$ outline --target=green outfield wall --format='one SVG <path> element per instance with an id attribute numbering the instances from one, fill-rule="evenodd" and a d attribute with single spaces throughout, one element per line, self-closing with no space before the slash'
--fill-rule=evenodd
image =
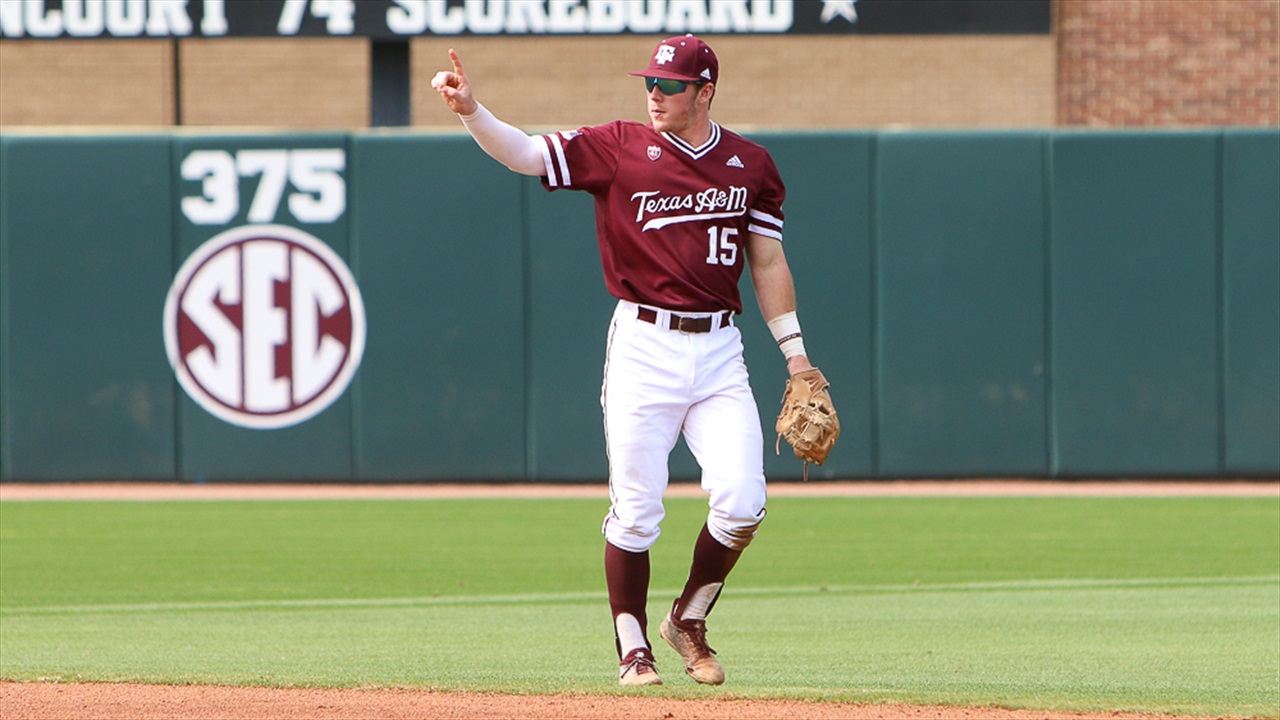
<path id="1" fill-rule="evenodd" d="M 466 135 L 361 132 L 288 134 L 0 135 L 0 478 L 5 480 L 358 481 L 600 480 L 608 475 L 598 400 L 611 305 L 600 274 L 590 197 L 550 192 L 489 160 Z M 865 132 L 755 135 L 773 154 L 788 186 L 786 242 L 811 356 L 832 382 L 844 433 L 828 464 L 810 473 L 825 478 L 996 476 L 1275 476 L 1280 474 L 1280 129 L 1187 131 Z M 786 370 L 743 277 L 745 351 L 769 440 Z M 765 453 L 770 478 L 799 478 L 801 466 L 786 448 Z M 682 445 L 671 459 L 674 478 L 697 477 L 697 466 Z"/>

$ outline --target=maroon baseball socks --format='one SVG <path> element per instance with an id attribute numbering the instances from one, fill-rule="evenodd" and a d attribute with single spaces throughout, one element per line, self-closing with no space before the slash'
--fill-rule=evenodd
<path id="1" fill-rule="evenodd" d="M 605 553 L 606 580 L 620 658 L 639 647 L 650 647 L 647 636 L 647 597 L 650 579 L 649 552 L 629 552 L 606 542 Z M 704 525 L 695 544 L 688 580 L 672 611 L 675 620 L 704 620 L 715 604 L 726 578 L 743 552 L 728 548 L 715 539 Z"/>
<path id="2" fill-rule="evenodd" d="M 718 598 L 726 578 L 742 554 L 740 550 L 730 549 L 715 539 L 704 524 L 695 545 L 692 562 L 688 579 L 681 595 L 677 600 L 672 611 L 673 618 L 677 620 L 705 620 Z"/>
<path id="3" fill-rule="evenodd" d="M 725 674 L 706 638 L 706 618 L 719 596 L 726 577 L 741 555 L 741 551 L 729 548 L 715 539 L 704 525 L 695 546 L 689 577 L 681 596 L 674 602 L 671 612 L 660 624 L 660 635 L 681 657 L 687 674 L 701 684 L 719 685 L 725 681 Z"/>
<path id="4" fill-rule="evenodd" d="M 605 571 L 610 603 L 620 658 L 624 658 L 634 649 L 650 647 L 646 634 L 647 620 L 646 608 L 648 588 L 650 580 L 650 559 L 647 551 L 637 553 L 624 550 L 606 542 L 605 553 Z"/>
<path id="5" fill-rule="evenodd" d="M 606 542 L 605 557 L 606 578 L 614 623 L 616 643 L 620 660 L 618 681 L 625 686 L 661 685 L 662 681 L 655 667 L 652 650 L 646 635 L 647 619 L 646 608 L 648 587 L 650 578 L 649 552 L 629 552 Z"/>
<path id="6" fill-rule="evenodd" d="M 723 670 L 705 640 L 705 620 L 720 595 L 725 579 L 741 556 L 741 551 L 729 548 L 715 539 L 704 524 L 695 545 L 688 579 L 680 596 L 676 599 L 669 616 L 662 624 L 662 636 L 683 658 L 686 671 L 700 683 L 719 684 L 725 680 Z M 653 661 L 653 654 L 647 635 L 647 598 L 650 579 L 649 552 L 629 552 L 606 542 L 605 553 L 605 572 L 620 664 L 619 679 L 623 685 L 645 685 L 662 684 Z"/>

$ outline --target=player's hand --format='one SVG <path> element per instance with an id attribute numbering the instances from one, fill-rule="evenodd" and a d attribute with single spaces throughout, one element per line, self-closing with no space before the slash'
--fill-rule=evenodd
<path id="1" fill-rule="evenodd" d="M 458 54 L 451 48 L 448 52 L 453 66 L 453 72 L 441 71 L 434 76 L 431 82 L 432 87 L 439 92 L 447 106 L 454 112 L 461 115 L 468 115 L 474 113 L 478 108 L 478 103 L 473 97 L 470 85 L 460 61 Z"/>

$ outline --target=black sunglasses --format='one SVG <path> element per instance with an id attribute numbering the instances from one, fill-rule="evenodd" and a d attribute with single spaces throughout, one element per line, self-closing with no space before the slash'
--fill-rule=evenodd
<path id="1" fill-rule="evenodd" d="M 664 95 L 674 95 L 682 93 L 686 90 L 687 86 L 691 84 L 701 87 L 705 83 L 701 82 L 691 83 L 679 80 L 645 77 L 645 81 L 647 89 L 651 93 L 656 86 Z"/>

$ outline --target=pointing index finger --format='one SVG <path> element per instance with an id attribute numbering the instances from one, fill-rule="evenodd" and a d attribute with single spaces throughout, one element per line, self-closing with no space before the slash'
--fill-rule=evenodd
<path id="1" fill-rule="evenodd" d="M 453 65 L 454 73 L 460 76 L 466 77 L 463 70 L 459 56 L 454 49 L 449 48 L 448 53 Z"/>

